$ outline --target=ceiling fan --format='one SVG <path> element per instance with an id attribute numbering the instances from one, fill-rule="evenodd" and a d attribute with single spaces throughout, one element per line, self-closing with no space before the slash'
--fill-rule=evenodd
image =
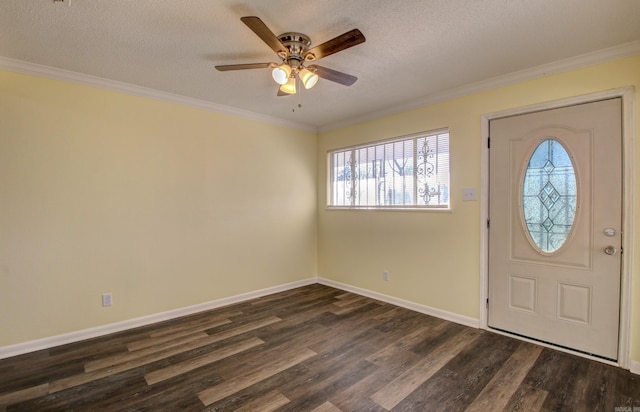
<path id="1" fill-rule="evenodd" d="M 223 65 L 214 66 L 218 71 L 226 71 L 265 68 L 271 68 L 274 80 L 280 85 L 277 95 L 284 96 L 296 93 L 296 76 L 307 90 L 314 86 L 320 77 L 343 85 L 350 86 L 356 81 L 357 77 L 338 71 L 314 64 L 306 66 L 306 62 L 314 62 L 322 58 L 362 43 L 366 40 L 363 34 L 358 29 L 354 29 L 310 49 L 312 40 L 305 34 L 296 32 L 287 32 L 277 36 L 273 33 L 259 17 L 253 16 L 240 17 L 243 22 L 275 52 L 281 60 L 281 63 L 258 63 Z"/>

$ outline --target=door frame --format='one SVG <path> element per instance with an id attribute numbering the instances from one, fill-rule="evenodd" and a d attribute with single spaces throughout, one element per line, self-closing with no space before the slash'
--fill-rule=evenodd
<path id="1" fill-rule="evenodd" d="M 481 134 L 482 144 L 481 159 L 480 252 L 480 328 L 496 333 L 503 334 L 534 343 L 628 369 L 630 364 L 631 303 L 633 263 L 633 194 L 635 149 L 634 88 L 631 86 L 599 92 L 491 113 L 481 115 Z M 489 150 L 488 145 L 490 120 L 581 104 L 618 97 L 622 98 L 622 188 L 623 192 L 622 207 L 622 244 L 625 251 L 621 258 L 621 280 L 620 317 L 618 351 L 618 362 L 608 361 L 579 352 L 498 331 L 488 326 L 488 311 L 487 307 L 489 274 L 489 233 L 487 225 L 489 214 Z"/>

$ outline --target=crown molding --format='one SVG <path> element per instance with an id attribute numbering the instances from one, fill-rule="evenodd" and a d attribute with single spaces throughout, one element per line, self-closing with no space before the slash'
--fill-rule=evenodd
<path id="1" fill-rule="evenodd" d="M 462 97 L 518 83 L 608 62 L 640 54 L 640 40 L 585 54 L 522 70 L 485 80 L 427 95 L 427 96 L 385 109 L 369 113 L 362 116 L 319 127 L 317 132 L 322 133 L 385 117 L 453 99 Z"/>
<path id="2" fill-rule="evenodd" d="M 624 58 L 640 54 L 640 40 L 518 71 L 504 75 L 435 93 L 389 108 L 368 113 L 364 115 L 325 125 L 318 128 L 306 124 L 288 121 L 278 118 L 219 104 L 117 81 L 8 58 L 0 56 L 0 69 L 84 85 L 167 102 L 233 116 L 312 133 L 322 133 L 385 117 L 453 99 L 505 86 Z"/>
<path id="3" fill-rule="evenodd" d="M 80 73 L 18 60 L 0 56 L 0 70 L 4 70 L 78 84 L 156 100 L 168 102 L 184 106 L 233 116 L 312 133 L 317 133 L 317 128 L 301 123 L 288 121 L 274 117 L 193 98 L 153 89 Z"/>

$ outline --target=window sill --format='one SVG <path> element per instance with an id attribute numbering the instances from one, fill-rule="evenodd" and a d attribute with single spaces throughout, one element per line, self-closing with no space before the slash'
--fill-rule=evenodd
<path id="1" fill-rule="evenodd" d="M 453 212 L 449 206 L 437 207 L 421 207 L 417 206 L 413 207 L 409 206 L 385 207 L 368 207 L 366 206 L 360 207 L 327 206 L 325 210 L 332 211 L 375 211 L 390 212 L 424 212 L 447 213 Z"/>

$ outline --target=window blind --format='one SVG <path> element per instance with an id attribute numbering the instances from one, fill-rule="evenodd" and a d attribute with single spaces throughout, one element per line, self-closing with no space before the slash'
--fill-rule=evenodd
<path id="1" fill-rule="evenodd" d="M 449 133 L 447 129 L 433 132 L 426 132 L 371 144 L 345 148 L 329 152 L 329 207 L 350 208 L 449 208 Z"/>

